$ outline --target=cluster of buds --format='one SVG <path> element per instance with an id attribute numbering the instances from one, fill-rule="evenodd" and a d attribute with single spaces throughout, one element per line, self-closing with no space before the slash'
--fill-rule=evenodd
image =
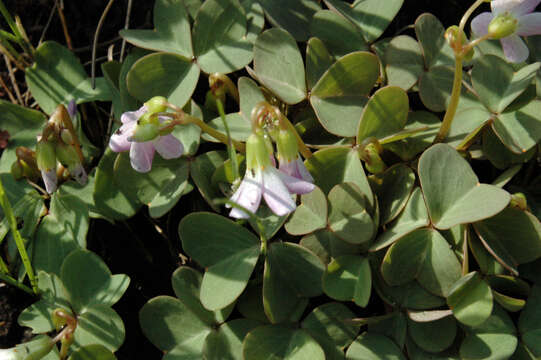
<path id="1" fill-rule="evenodd" d="M 296 206 L 293 195 L 310 193 L 314 188 L 313 179 L 300 158 L 298 144 L 296 137 L 288 122 L 277 108 L 264 102 L 255 107 L 252 112 L 252 133 L 246 141 L 246 172 L 242 181 L 230 199 L 232 203 L 239 205 L 231 210 L 230 216 L 236 218 L 246 218 L 250 217 L 243 209 L 255 213 L 259 207 L 262 197 L 275 215 L 284 216 L 295 210 Z M 271 139 L 276 142 L 277 156 L 280 168 L 275 167 L 274 151 Z"/>
<path id="2" fill-rule="evenodd" d="M 111 136 L 109 146 L 113 152 L 119 152 L 129 151 L 131 166 L 138 172 L 145 173 L 151 171 L 153 158 L 156 150 L 164 159 L 171 159 L 180 157 L 184 152 L 184 148 L 181 142 L 171 134 L 174 128 L 175 122 L 166 112 L 168 105 L 167 99 L 163 97 L 158 96 L 148 100 L 139 110 L 123 113 L 121 117 L 122 126 Z"/>
<path id="3" fill-rule="evenodd" d="M 52 193 L 56 190 L 58 182 L 58 177 L 63 175 L 67 168 L 70 176 L 76 179 L 76 181 L 83 185 L 87 183 L 87 175 L 83 165 L 84 160 L 79 141 L 73 126 L 72 119 L 75 114 L 74 106 L 70 104 L 71 114 L 63 105 L 59 105 L 53 113 L 38 138 L 35 155 L 37 168 L 40 172 L 48 193 Z M 28 161 L 18 157 L 18 162 L 24 161 L 28 165 Z"/>

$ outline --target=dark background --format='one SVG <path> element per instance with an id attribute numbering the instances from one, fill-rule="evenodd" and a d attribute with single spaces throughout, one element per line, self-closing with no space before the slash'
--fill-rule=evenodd
<path id="1" fill-rule="evenodd" d="M 151 219 L 144 209 L 127 222 L 118 222 L 115 226 L 103 220 L 92 220 L 88 236 L 88 248 L 102 257 L 113 273 L 124 273 L 130 276 L 132 282 L 125 295 L 114 307 L 124 321 L 126 329 L 126 341 L 117 353 L 118 359 L 159 359 L 162 353 L 148 342 L 141 332 L 138 321 L 138 312 L 145 302 L 156 295 L 173 295 L 169 277 L 182 260 L 179 256 L 180 244 L 177 233 L 177 224 L 186 213 L 206 207 L 195 191 L 182 199 L 181 204 L 165 217 L 158 220 Z M 81 61 L 90 74 L 91 46 L 98 21 L 108 1 L 104 0 L 63 0 L 63 14 L 73 50 Z M 435 14 L 446 27 L 457 24 L 464 11 L 473 1 L 464 1 L 405 0 L 404 6 L 383 36 L 393 36 L 396 32 L 413 23 L 420 14 L 427 12 Z M 7 286 L 0 286 L 0 348 L 7 348 L 27 339 L 31 336 L 29 329 L 20 328 L 16 323 L 17 314 L 34 301 L 25 293 Z M 54 0 L 3 0 L 11 13 L 20 16 L 31 42 L 36 46 L 43 33 L 55 4 Z M 117 32 L 124 27 L 128 0 L 115 0 L 99 35 L 98 65 L 106 60 L 107 50 L 112 43 L 116 59 L 122 43 Z M 130 28 L 152 28 L 152 9 L 154 0 L 134 0 L 130 18 Z M 58 12 L 54 11 L 49 25 L 45 33 L 44 40 L 55 40 L 67 45 Z M 7 80 L 7 72 L 4 62 L 0 61 L 0 76 Z M 24 88 L 24 75 L 19 71 L 20 86 Z M 7 29 L 7 25 L 0 19 L 0 28 Z M 156 225 L 162 230 L 156 232 Z"/>

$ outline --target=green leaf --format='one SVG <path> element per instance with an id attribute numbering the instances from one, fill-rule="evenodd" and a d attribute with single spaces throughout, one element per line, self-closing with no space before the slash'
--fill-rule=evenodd
<path id="1" fill-rule="evenodd" d="M 294 38 L 287 32 L 278 28 L 273 28 L 262 33 L 257 39 L 255 43 L 254 54 L 254 71 L 259 81 L 287 104 L 295 104 L 303 100 L 306 96 L 306 87 L 303 60 Z"/>
<path id="2" fill-rule="evenodd" d="M 406 92 L 397 86 L 388 86 L 377 90 L 369 100 L 362 113 L 357 133 L 357 143 L 362 143 L 366 138 L 373 137 L 381 139 L 387 136 L 395 134 L 403 129 L 407 120 L 409 109 L 409 101 Z"/>
<path id="3" fill-rule="evenodd" d="M 396 218 L 405 207 L 412 191 L 415 180 L 415 175 L 412 169 L 403 164 L 398 164 L 388 169 L 383 173 L 379 175 L 375 175 L 372 179 L 373 189 L 378 199 L 380 215 L 380 224 L 384 225 Z"/>
<path id="4" fill-rule="evenodd" d="M 214 200 L 222 196 L 218 188 L 212 185 L 211 180 L 212 175 L 216 170 L 219 167 L 227 160 L 227 155 L 225 151 L 209 151 L 196 157 L 195 160 L 190 162 L 190 175 L 195 184 L 202 196 L 215 211 L 219 211 L 219 207 L 214 204 Z"/>
<path id="5" fill-rule="evenodd" d="M 313 37 L 307 42 L 306 53 L 306 77 L 307 85 L 310 90 L 315 86 L 317 82 L 329 67 L 333 64 L 333 60 L 324 43 L 318 38 Z"/>
<path id="6" fill-rule="evenodd" d="M 75 349 L 94 344 L 102 345 L 110 351 L 115 351 L 121 346 L 124 341 L 125 335 L 125 329 L 121 318 L 116 312 L 107 305 L 103 304 L 93 304 L 85 309 L 77 318 L 77 327 L 74 334 L 74 345 Z"/>
<path id="7" fill-rule="evenodd" d="M 336 300 L 345 301 L 354 301 L 357 306 L 366 307 L 370 298 L 372 283 L 370 266 L 367 258 L 349 255 L 347 256 L 341 256 L 334 259 L 328 264 L 327 269 L 323 277 L 323 288 L 325 293 L 330 297 Z"/>
<path id="8" fill-rule="evenodd" d="M 188 185 L 189 169 L 189 162 L 184 159 L 177 167 L 175 168 L 165 180 L 161 182 L 158 193 L 153 197 L 149 204 L 149 213 L 151 217 L 156 218 L 163 216 L 173 208 L 177 203 L 186 190 Z"/>
<path id="9" fill-rule="evenodd" d="M 424 105 L 430 110 L 434 112 L 444 112 L 447 108 L 453 87 L 454 75 L 454 68 L 447 65 L 438 65 L 440 66 L 435 66 L 428 71 L 422 74 L 419 80 L 419 95 Z"/>
<path id="10" fill-rule="evenodd" d="M 179 232 L 185 252 L 201 265 L 207 268 L 201 286 L 201 301 L 204 307 L 211 311 L 221 309 L 233 303 L 245 288 L 254 268 L 260 253 L 260 245 L 258 239 L 246 229 L 235 223 L 219 215 L 201 212 L 202 213 L 193 213 L 183 218 L 179 226 Z"/>
<path id="11" fill-rule="evenodd" d="M 175 348 L 194 354 L 200 354 L 202 350 L 205 338 L 211 331 L 210 326 L 202 320 L 181 302 L 175 298 L 167 296 L 159 296 L 148 301 L 141 309 L 139 313 L 139 319 L 142 330 L 146 337 L 156 346 L 161 350 L 169 352 L 171 355 L 175 352 Z"/>
<path id="12" fill-rule="evenodd" d="M 174 53 L 154 53 L 145 56 L 135 62 L 127 74 L 127 88 L 130 94 L 142 102 L 144 102 L 155 96 L 164 96 L 172 103 L 182 108 L 188 101 L 194 92 L 199 76 L 199 68 L 187 58 L 175 54 Z"/>
<path id="13" fill-rule="evenodd" d="M 269 321 L 265 313 L 263 305 L 263 299 L 262 295 L 263 291 L 263 287 L 262 284 L 255 284 L 253 285 L 248 285 L 248 286 L 243 293 L 239 298 L 236 304 L 236 308 L 245 318 L 256 320 L 262 323 L 268 323 Z"/>
<path id="14" fill-rule="evenodd" d="M 353 183 L 344 183 L 335 186 L 328 194 L 330 208 L 328 221 L 330 230 L 338 237 L 352 244 L 360 244 L 367 246 L 375 234 L 377 227 L 367 210 L 366 203 L 366 199 L 358 187 Z"/>
<path id="15" fill-rule="evenodd" d="M 95 205 L 99 212 L 109 219 L 116 220 L 123 220 L 135 215 L 142 204 L 138 199 L 136 193 L 127 191 L 116 183 L 115 178 L 119 179 L 115 175 L 115 160 L 118 155 L 107 148 L 97 167 L 96 172 L 93 198 Z"/>
<path id="16" fill-rule="evenodd" d="M 394 18 L 403 4 L 403 0 L 391 0 L 383 2 L 376 0 L 357 0 L 351 5 L 338 0 L 324 0 L 328 7 L 338 12 L 359 27 L 363 36 L 368 42 L 372 42 L 381 36 L 389 24 Z"/>
<path id="17" fill-rule="evenodd" d="M 457 334 L 457 324 L 455 318 L 451 316 L 448 316 L 438 320 L 427 322 L 416 322 L 408 319 L 408 324 L 409 334 L 414 342 L 421 348 L 426 351 L 433 353 L 437 353 L 447 349 L 452 345 Z"/>
<path id="18" fill-rule="evenodd" d="M 286 231 L 292 235 L 304 235 L 325 227 L 327 223 L 327 199 L 321 190 L 317 187 L 310 193 L 301 195 L 301 203 L 289 219 L 285 226 Z"/>
<path id="19" fill-rule="evenodd" d="M 68 360 L 115 360 L 117 359 L 111 350 L 102 345 L 98 344 L 93 344 L 86 346 L 82 347 L 71 353 L 71 354 Z"/>
<path id="20" fill-rule="evenodd" d="M 58 191 L 52 195 L 50 205 L 49 213 L 53 215 L 59 224 L 61 229 L 67 233 L 82 247 L 86 247 L 86 238 L 89 226 L 89 211 L 87 205 L 76 196 L 72 195 L 61 195 Z"/>
<path id="21" fill-rule="evenodd" d="M 321 6 L 314 0 L 301 0 L 292 2 L 288 0 L 258 0 L 258 1 L 264 9 L 268 19 L 273 25 L 284 29 L 292 35 L 296 41 L 305 41 L 309 38 L 309 34 L 308 30 L 310 22 L 314 14 L 319 10 L 321 10 Z"/>
<path id="22" fill-rule="evenodd" d="M 405 357 L 395 343 L 385 336 L 373 333 L 364 332 L 356 339 L 349 348 L 346 354 L 346 360 L 405 360 Z"/>
<path id="23" fill-rule="evenodd" d="M 509 168 L 516 164 L 520 164 L 528 162 L 535 153 L 535 146 L 525 153 L 517 154 L 508 149 L 500 140 L 491 128 L 488 128 L 482 132 L 482 146 L 483 153 L 496 168 L 504 170 Z M 509 181 L 518 171 L 514 171 L 514 174 L 509 172 L 506 176 L 496 183 L 504 184 Z M 519 171 L 522 165 L 518 165 Z M 509 175 L 511 178 L 507 177 Z"/>
<path id="24" fill-rule="evenodd" d="M 240 105 L 239 103 L 240 110 L 239 112 L 250 125 L 251 123 L 251 116 L 253 108 L 262 101 L 266 101 L 264 96 L 262 92 L 257 83 L 248 77 L 240 77 L 238 81 L 238 88 L 240 100 Z"/>
<path id="25" fill-rule="evenodd" d="M 507 359 L 514 353 L 518 343 L 515 326 L 507 313 L 499 307 L 494 307 L 492 314 L 488 319 L 479 326 L 467 330 L 467 335 L 460 347 L 460 355 L 461 359 L 481 359 L 486 360 Z"/>
<path id="26" fill-rule="evenodd" d="M 355 317 L 355 314 L 347 307 L 343 304 L 335 302 L 331 302 L 317 307 L 304 319 L 301 325 L 320 345 L 323 349 L 325 353 L 325 359 L 330 360 L 343 360 L 344 356 L 343 349 L 351 344 L 357 335 L 358 331 L 357 326 L 346 321 Z"/>
<path id="27" fill-rule="evenodd" d="M 313 156 L 306 161 L 305 164 L 308 170 L 314 178 L 314 183 L 318 185 L 324 193 L 328 194 L 331 189 L 336 185 L 346 182 L 351 182 L 357 185 L 366 198 L 367 202 L 371 208 L 374 206 L 374 197 L 371 189 L 356 151 L 348 148 L 330 148 L 317 151 Z"/>
<path id="28" fill-rule="evenodd" d="M 198 10 L 193 27 L 193 38 L 194 52 L 201 70 L 208 74 L 215 73 L 229 73 L 242 68 L 252 60 L 252 43 L 246 39 L 247 25 L 247 20 L 245 11 L 238 0 L 207 0 Z"/>
<path id="29" fill-rule="evenodd" d="M 506 112 L 498 115 L 492 124 L 492 128 L 496 134 L 507 147 L 512 151 L 518 154 L 525 153 L 536 145 L 541 139 L 541 122 L 538 115 L 541 110 L 541 101 L 535 100 L 517 110 L 512 112 Z"/>
<path id="30" fill-rule="evenodd" d="M 419 43 L 411 37 L 406 35 L 399 35 L 391 40 L 385 52 L 386 73 L 388 80 L 388 84 L 394 86 L 398 86 L 406 91 L 415 85 L 420 77 L 424 72 L 424 62 L 421 49 Z"/>
<path id="31" fill-rule="evenodd" d="M 361 252 L 361 247 L 347 242 L 339 238 L 331 231 L 326 229 L 322 230 L 318 230 L 303 237 L 299 243 L 302 246 L 308 249 L 318 256 L 327 265 L 331 260 L 331 258 L 335 258 L 342 255 L 347 255 L 356 254 Z"/>
<path id="32" fill-rule="evenodd" d="M 341 57 L 356 51 L 368 51 L 368 45 L 356 27 L 342 16 L 334 12 L 327 10 L 321 10 L 314 14 L 310 24 L 310 31 L 311 35 L 320 39 L 325 45 L 333 56 L 337 58 Z"/>
<path id="33" fill-rule="evenodd" d="M 536 357 L 541 356 L 541 288 L 539 285 L 535 285 L 532 290 L 527 300 L 524 310 L 521 312 L 518 324 L 522 339 L 525 344 Z"/>
<path id="34" fill-rule="evenodd" d="M 221 325 L 219 329 L 210 333 L 206 338 L 203 348 L 203 357 L 207 360 L 243 360 L 242 346 L 244 339 L 249 332 L 260 325 L 258 321 L 247 319 L 236 319 Z"/>
<path id="35" fill-rule="evenodd" d="M 480 100 L 492 111 L 499 114 L 520 95 L 531 83 L 540 67 L 541 63 L 535 63 L 524 67 L 515 73 L 512 66 L 503 59 L 497 56 L 491 55 L 486 55 L 477 59 L 472 71 L 472 83 L 474 88 L 479 95 Z"/>
<path id="36" fill-rule="evenodd" d="M 451 146 L 457 147 L 461 144 L 477 134 L 480 130 L 484 128 L 489 120 L 493 118 L 493 114 L 480 104 L 476 105 L 478 106 L 466 107 L 458 110 L 455 116 L 455 119 L 452 124 L 445 142 Z"/>
<path id="37" fill-rule="evenodd" d="M 18 224 L 19 223 L 23 225 L 18 229 L 23 239 L 31 239 L 34 235 L 43 214 L 45 210 L 45 206 L 42 198 L 35 192 L 31 192 L 26 194 L 15 203 L 12 203 L 12 210 Z M 7 218 L 0 213 L 2 217 L 0 223 L 0 243 L 10 231 L 10 227 Z M 19 256 L 9 254 L 8 257 Z M 13 234 L 8 238 L 12 241 Z"/>
<path id="38" fill-rule="evenodd" d="M 46 41 L 39 46 L 34 54 L 35 64 L 31 67 L 26 69 L 26 82 L 33 96 L 45 113 L 50 114 L 53 112 L 58 104 L 62 104 L 67 105 L 71 100 L 75 100 L 78 104 L 93 101 L 109 101 L 113 98 L 105 79 L 101 78 L 96 79 L 96 88 L 92 88 L 90 79 L 76 56 L 69 50 L 65 47 L 53 41 Z"/>
<path id="39" fill-rule="evenodd" d="M 322 126 L 327 130 L 335 135 L 351 137 L 355 135 L 355 131 L 368 94 L 375 84 L 379 76 L 379 63 L 376 56 L 367 52 L 355 52 L 344 56 L 337 60 L 321 77 L 312 90 L 310 101 Z"/>
<path id="40" fill-rule="evenodd" d="M 245 142 L 252 132 L 251 123 L 239 112 L 235 113 L 226 114 L 226 121 L 228 125 L 231 137 L 231 139 L 238 141 Z M 226 133 L 225 127 L 220 116 L 210 121 L 208 125 L 213 128 L 224 134 Z M 203 133 L 202 138 L 208 141 L 217 142 L 221 142 L 208 134 Z"/>
<path id="41" fill-rule="evenodd" d="M 506 263 L 516 268 L 520 264 L 533 261 L 541 257 L 541 223 L 535 216 L 528 212 L 512 207 L 508 207 L 500 213 L 490 218 L 474 224 L 474 226 L 478 234 L 487 246 Z"/>
<path id="42" fill-rule="evenodd" d="M 447 303 L 452 310 L 456 319 L 465 325 L 474 327 L 480 325 L 486 321 L 492 312 L 493 305 L 491 289 L 487 284 L 480 276 L 478 272 L 471 272 L 456 282 L 450 291 L 447 299 Z"/>
<path id="43" fill-rule="evenodd" d="M 370 249 L 371 252 L 376 252 L 393 243 L 404 236 L 421 227 L 427 226 L 429 222 L 428 214 L 420 188 L 416 187 L 413 191 L 403 211 L 400 215 L 391 225 L 387 227 L 387 230 L 379 235 Z"/>
<path id="44" fill-rule="evenodd" d="M 394 313 L 388 314 L 381 317 L 376 316 L 372 318 L 365 318 L 368 325 L 367 332 L 383 335 L 391 339 L 401 349 L 403 349 L 406 341 L 407 329 L 407 316 L 402 312 L 395 311 Z"/>
<path id="45" fill-rule="evenodd" d="M 177 297 L 183 304 L 187 308 L 200 319 L 207 324 L 217 324 L 225 321 L 233 309 L 232 307 L 227 307 L 220 311 L 213 312 L 209 311 L 202 306 L 200 299 L 200 290 L 203 276 L 198 271 L 186 266 L 180 266 L 173 274 L 171 280 L 173 289 Z"/>
<path id="46" fill-rule="evenodd" d="M 155 2 L 153 14 L 155 30 L 120 30 L 120 35 L 127 41 L 136 46 L 152 50 L 176 53 L 190 59 L 193 55 L 191 34 L 190 31 L 190 24 L 184 0 L 159 0 Z"/>
<path id="47" fill-rule="evenodd" d="M 69 295 L 71 306 L 78 313 L 84 313 L 87 308 L 98 305 L 102 306 L 112 306 L 119 300 L 128 287 L 130 280 L 128 276 L 124 275 L 112 275 L 106 264 L 94 253 L 83 249 L 71 252 L 66 258 L 62 264 L 60 277 Z"/>
<path id="48" fill-rule="evenodd" d="M 505 191 L 492 185 L 480 184 L 477 177 L 467 162 L 450 146 L 443 144 L 437 144 L 425 151 L 419 161 L 419 176 L 421 185 L 431 219 L 437 229 L 448 229 L 458 224 L 469 223 L 491 217 L 505 208 L 510 200 L 509 194 Z"/>
<path id="49" fill-rule="evenodd" d="M 433 15 L 428 13 L 424 13 L 417 18 L 415 22 L 415 32 L 423 51 L 426 68 L 430 68 L 436 65 L 454 65 L 454 55 L 453 51 L 444 37 L 445 30 L 438 18 Z"/>
<path id="50" fill-rule="evenodd" d="M 315 340 L 302 329 L 293 329 L 277 325 L 269 325 L 256 328 L 248 333 L 243 344 L 243 355 L 245 360 L 264 360 L 268 359 L 283 360 L 324 360 L 325 356 L 323 350 Z"/>

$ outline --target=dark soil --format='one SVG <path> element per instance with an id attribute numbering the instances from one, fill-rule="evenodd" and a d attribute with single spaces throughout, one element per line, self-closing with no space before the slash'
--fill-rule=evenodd
<path id="1" fill-rule="evenodd" d="M 102 257 L 113 273 L 124 273 L 130 276 L 131 283 L 125 295 L 114 307 L 124 321 L 126 329 L 126 341 L 117 353 L 118 359 L 160 359 L 161 353 L 142 334 L 138 321 L 138 311 L 150 298 L 160 295 L 172 295 L 170 275 L 181 262 L 179 255 L 180 245 L 177 233 L 177 224 L 186 213 L 207 207 L 195 193 L 182 198 L 181 203 L 167 216 L 157 221 L 150 218 L 144 210 L 130 220 L 113 225 L 103 220 L 93 220 L 87 240 L 88 248 Z M 90 73 L 91 46 L 97 23 L 108 0 L 69 1 L 64 0 L 64 13 L 72 47 Z M 446 27 L 457 23 L 470 1 L 451 0 L 439 2 L 431 0 L 406 0 L 402 10 L 386 32 L 385 36 L 391 36 L 413 22 L 422 12 L 430 12 L 438 16 Z M 29 331 L 19 327 L 16 322 L 17 315 L 34 300 L 26 294 L 8 286 L 0 286 L 0 348 L 9 347 L 28 339 Z M 33 44 L 37 44 L 43 33 L 55 1 L 51 0 L 3 0 L 11 13 L 19 15 Z M 116 0 L 113 5 L 99 36 L 99 41 L 104 44 L 99 47 L 98 58 L 102 63 L 109 47 L 113 43 L 115 55 L 120 51 L 121 40 L 117 32 L 124 27 L 127 0 Z M 152 28 L 151 12 L 154 1 L 134 1 L 130 24 L 131 28 Z M 45 34 L 44 40 L 55 40 L 66 45 L 66 40 L 59 17 L 56 12 Z M 18 73 L 23 87 L 22 74 Z M 0 67 L 0 73 L 5 74 L 5 70 Z M 0 27 L 5 27 L 1 20 Z M 162 232 L 156 230 L 158 225 Z"/>

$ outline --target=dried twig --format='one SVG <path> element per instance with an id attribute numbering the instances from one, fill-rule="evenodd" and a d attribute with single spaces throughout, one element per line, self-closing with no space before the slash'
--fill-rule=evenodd
<path id="1" fill-rule="evenodd" d="M 62 8 L 58 2 L 58 0 L 55 0 L 56 7 L 59 15 L 63 30 L 66 41 L 67 46 L 71 51 L 72 49 L 72 45 L 71 38 L 69 34 L 65 17 Z"/>
<path id="2" fill-rule="evenodd" d="M 4 81 L 2 77 L 0 75 L 0 84 L 7 94 L 10 99 L 11 102 L 15 104 L 17 104 L 17 101 L 5 82 Z"/>
<path id="3" fill-rule="evenodd" d="M 92 52 L 92 56 L 91 79 L 91 83 L 92 89 L 95 89 L 95 77 L 96 57 L 96 53 L 99 35 L 99 33 L 102 27 L 106 17 L 108 13 L 114 2 L 114 0 L 109 0 L 109 1 L 104 10 L 100 18 L 95 32 L 94 37 Z"/>
<path id="4" fill-rule="evenodd" d="M 24 102 L 15 77 L 13 67 L 11 66 L 11 62 L 8 57 L 4 54 L 4 60 L 8 69 L 9 74 L 11 82 L 16 94 L 19 104 L 24 106 Z"/>

